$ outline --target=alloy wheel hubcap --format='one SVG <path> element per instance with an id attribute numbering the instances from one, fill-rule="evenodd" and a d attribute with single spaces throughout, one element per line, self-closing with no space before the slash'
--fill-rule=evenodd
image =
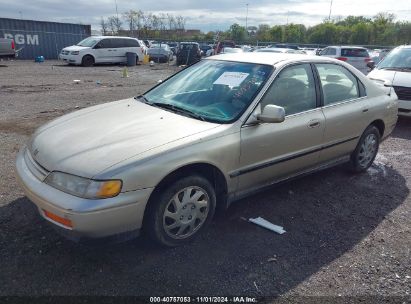
<path id="1" fill-rule="evenodd" d="M 362 144 L 361 145 L 358 157 L 358 161 L 361 167 L 365 168 L 365 167 L 369 166 L 375 155 L 377 151 L 378 144 L 376 135 L 374 134 L 369 134 L 364 140 Z"/>
<path id="2" fill-rule="evenodd" d="M 198 186 L 190 186 L 178 191 L 168 203 L 163 214 L 163 227 L 167 235 L 175 239 L 182 239 L 187 238 L 194 234 L 204 223 L 208 215 L 210 199 L 206 191 Z"/>

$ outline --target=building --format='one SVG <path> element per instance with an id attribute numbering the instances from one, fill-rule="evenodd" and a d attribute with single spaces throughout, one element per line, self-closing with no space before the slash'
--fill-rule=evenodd
<path id="1" fill-rule="evenodd" d="M 72 45 L 91 35 L 91 25 L 87 25 L 64 23 L 16 19 L 4 18 L 0 18 L 0 37 L 5 38 L 14 38 L 19 59 L 33 59 L 37 56 L 43 56 L 47 59 L 57 59 L 62 48 Z"/>

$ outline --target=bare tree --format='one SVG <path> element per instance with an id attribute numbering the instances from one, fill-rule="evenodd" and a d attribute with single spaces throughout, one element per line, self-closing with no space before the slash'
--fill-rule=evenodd
<path id="1" fill-rule="evenodd" d="M 122 22 L 117 16 L 110 16 L 112 17 L 108 17 L 108 26 L 110 30 L 113 34 L 114 35 L 118 35 L 120 30 L 121 30 Z"/>
<path id="2" fill-rule="evenodd" d="M 107 33 L 108 27 L 108 25 L 103 17 L 101 17 L 100 25 L 102 34 L 104 37 Z"/>

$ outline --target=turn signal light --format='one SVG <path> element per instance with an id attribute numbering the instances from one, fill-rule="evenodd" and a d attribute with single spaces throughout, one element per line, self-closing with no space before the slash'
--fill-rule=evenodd
<path id="1" fill-rule="evenodd" d="M 55 222 L 62 224 L 64 226 L 71 228 L 73 227 L 72 221 L 66 218 L 61 217 L 55 214 L 43 209 L 44 215 L 48 218 Z"/>

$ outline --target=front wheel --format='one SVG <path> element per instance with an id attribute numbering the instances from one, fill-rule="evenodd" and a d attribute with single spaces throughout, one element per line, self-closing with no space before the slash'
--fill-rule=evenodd
<path id="1" fill-rule="evenodd" d="M 95 62 L 93 57 L 90 55 L 85 55 L 82 59 L 82 66 L 86 67 L 90 67 L 94 65 Z"/>
<path id="2" fill-rule="evenodd" d="M 351 160 L 350 162 L 352 171 L 357 172 L 362 172 L 368 169 L 372 164 L 378 152 L 380 140 L 380 135 L 379 131 L 375 126 L 371 125 L 365 130 L 360 139 L 355 150 L 351 155 Z"/>
<path id="3" fill-rule="evenodd" d="M 165 246 L 172 247 L 184 244 L 194 239 L 209 223 L 214 215 L 216 203 L 216 197 L 214 189 L 208 180 L 200 176 L 195 175 L 193 176 L 185 177 L 175 182 L 156 195 L 150 203 L 145 226 L 150 237 L 158 243 Z"/>

